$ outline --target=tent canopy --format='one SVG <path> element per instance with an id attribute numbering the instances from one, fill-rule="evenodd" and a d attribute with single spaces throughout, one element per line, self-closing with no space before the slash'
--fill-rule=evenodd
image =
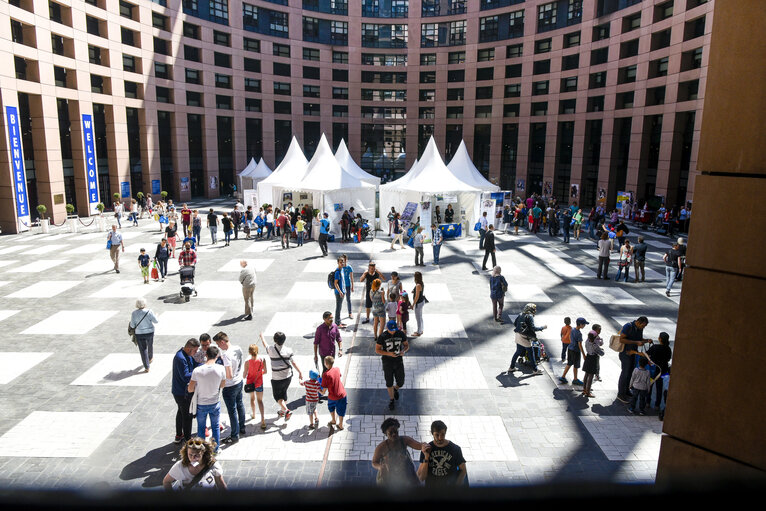
<path id="1" fill-rule="evenodd" d="M 251 158 L 250 162 L 247 165 L 243 170 L 238 173 L 238 177 L 247 177 L 248 173 L 254 170 L 257 166 L 257 164 L 254 158 Z"/>
<path id="2" fill-rule="evenodd" d="M 320 192 L 369 187 L 375 186 L 351 174 L 342 167 L 333 154 L 332 150 L 323 134 L 312 158 L 307 167 L 305 177 L 294 186 L 285 186 L 285 190 L 291 188 L 297 190 L 316 191 Z"/>
<path id="3" fill-rule="evenodd" d="M 281 162 L 267 178 L 262 181 L 262 183 L 277 186 L 289 185 L 291 186 L 297 184 L 305 176 L 308 163 L 303 152 L 300 147 L 297 139 L 293 137 L 287 152 Z"/>
<path id="4" fill-rule="evenodd" d="M 350 174 L 360 179 L 373 185 L 380 185 L 380 178 L 365 171 L 355 163 L 350 154 L 344 140 L 342 139 L 335 154 L 335 158 L 343 169 Z"/>
<path id="5" fill-rule="evenodd" d="M 263 158 L 261 158 L 256 166 L 248 173 L 242 176 L 255 180 L 260 180 L 264 179 L 268 177 L 272 174 L 272 170 L 267 166 Z"/>
<path id="6" fill-rule="evenodd" d="M 447 166 L 452 173 L 460 179 L 484 191 L 498 191 L 499 187 L 493 184 L 485 178 L 478 170 L 473 163 L 467 151 L 464 140 L 462 140 L 458 149 L 450 162 Z"/>

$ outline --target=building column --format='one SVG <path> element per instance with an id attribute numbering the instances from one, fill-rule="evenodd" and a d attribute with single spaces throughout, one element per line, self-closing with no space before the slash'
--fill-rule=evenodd
<path id="1" fill-rule="evenodd" d="M 130 172 L 129 153 L 126 110 L 124 106 L 119 106 L 105 105 L 105 117 L 107 133 L 107 146 L 108 148 L 110 193 L 120 193 L 121 182 L 130 181 Z M 112 195 L 108 197 L 101 197 L 101 201 L 107 208 L 112 207 L 114 200 Z"/>
<path id="2" fill-rule="evenodd" d="M 612 166 L 612 160 L 613 144 L 616 142 L 615 137 L 615 117 L 604 115 L 602 125 L 601 148 L 599 162 L 596 196 L 598 200 L 603 189 L 605 193 L 605 206 L 608 210 L 614 207 L 614 201 L 610 202 L 610 198 L 617 191 L 610 189 L 610 178 Z"/>
<path id="3" fill-rule="evenodd" d="M 582 181 L 583 175 L 584 155 L 586 136 L 586 119 L 574 120 L 574 133 L 572 145 L 572 157 L 570 175 L 570 191 L 572 185 L 578 184 L 578 193 L 577 197 L 570 197 L 570 201 L 577 201 L 578 206 L 582 207 L 582 203 L 581 199 L 583 186 Z M 583 210 L 585 216 L 588 213 Z"/>
<path id="4" fill-rule="evenodd" d="M 156 107 L 156 103 L 147 103 L 147 106 L 139 111 L 140 147 L 142 172 L 142 179 L 144 190 L 131 190 L 131 196 L 135 196 L 138 191 L 144 191 L 144 193 L 152 193 L 152 180 L 160 180 L 160 190 L 168 192 L 170 198 L 178 197 L 177 190 L 173 189 L 165 190 L 162 185 L 161 172 L 160 146 L 158 120 L 158 111 Z M 160 200 L 160 197 L 152 196 L 153 201 Z M 170 134 L 171 140 L 174 137 Z M 171 147 L 175 150 L 175 145 Z"/>
<path id="5" fill-rule="evenodd" d="M 516 173 L 516 182 L 514 185 L 514 196 L 519 196 L 522 200 L 526 198 L 528 186 L 527 182 L 528 174 L 529 151 L 530 131 L 530 122 L 519 122 L 518 127 L 517 152 Z M 520 179 L 524 179 L 524 190 L 518 189 L 518 183 Z"/>
<path id="6" fill-rule="evenodd" d="M 216 198 L 220 196 L 219 168 L 218 157 L 217 116 L 213 113 L 204 117 L 204 131 L 203 135 L 205 151 L 204 152 L 204 159 L 205 165 L 204 169 L 205 181 L 204 185 L 206 198 Z M 215 183 L 215 188 L 211 188 L 211 182 L 214 177 Z"/>
<path id="7" fill-rule="evenodd" d="M 557 117 L 553 116 L 546 124 L 545 151 L 543 173 L 542 182 L 543 180 L 542 192 L 545 193 L 545 183 L 548 182 L 551 184 L 551 196 L 553 196 L 553 188 L 555 176 L 558 134 L 559 125 Z"/>
<path id="8" fill-rule="evenodd" d="M 638 195 L 639 174 L 641 170 L 642 156 L 643 139 L 647 136 L 644 130 L 644 117 L 640 115 L 634 115 L 631 125 L 631 131 L 628 164 L 624 191 L 633 192 L 633 199 L 636 200 Z"/>
<path id="9" fill-rule="evenodd" d="M 46 218 L 50 218 L 53 224 L 62 223 L 66 218 L 65 190 L 61 154 L 57 98 L 52 96 L 46 96 L 30 95 L 30 112 L 32 119 L 32 131 L 36 178 L 39 204 L 44 204 L 47 208 Z M 32 218 L 37 217 L 37 212 L 32 212 Z"/>
<path id="10" fill-rule="evenodd" d="M 187 117 L 185 112 L 177 112 L 173 114 L 172 127 L 172 146 L 174 177 L 174 185 L 179 190 L 174 196 L 178 197 L 178 202 L 183 202 L 191 200 L 191 181 L 190 164 L 188 142 L 188 130 Z M 184 184 L 183 179 L 187 179 Z"/>
<path id="11" fill-rule="evenodd" d="M 677 126 L 675 113 L 667 113 L 663 115 L 662 128 L 662 132 L 655 190 L 656 195 L 664 197 L 663 201 L 668 209 L 674 205 L 668 203 L 668 197 L 670 188 L 675 187 L 678 179 L 679 166 L 680 162 L 680 147 L 678 144 L 678 133 L 676 133 Z"/>

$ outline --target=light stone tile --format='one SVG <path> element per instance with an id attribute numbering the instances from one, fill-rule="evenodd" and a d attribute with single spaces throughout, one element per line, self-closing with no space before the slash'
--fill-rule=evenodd
<path id="1" fill-rule="evenodd" d="M 295 282 L 285 297 L 288 300 L 327 300 L 331 303 L 334 304 L 334 292 L 324 280 L 319 282 Z M 364 284 L 356 282 L 354 286 L 354 291 L 352 294 L 352 308 L 358 307 L 359 301 L 363 298 Z M 347 310 L 345 304 L 345 297 L 344 300 L 344 310 Z M 334 305 L 332 309 L 334 312 Z"/>
<path id="2" fill-rule="evenodd" d="M 449 314 L 431 314 L 423 312 L 423 334 L 420 338 L 467 338 L 462 322 L 457 315 Z M 360 322 L 357 327 L 357 337 L 374 337 L 373 330 L 373 321 L 371 316 L 370 322 L 365 324 Z M 408 332 L 413 334 L 417 329 L 417 323 L 415 319 L 414 311 L 410 311 L 409 320 L 407 324 Z M 417 338 L 410 337 L 410 342 L 417 342 Z M 425 305 L 424 310 L 428 310 L 429 305 Z"/>
<path id="3" fill-rule="evenodd" d="M 16 378 L 29 370 L 46 359 L 54 353 L 50 352 L 0 352 L 0 363 L 5 368 L 0 374 L 0 384 L 7 384 L 11 382 Z M 7 311 L 0 311 L 0 317 L 2 317 L 2 313 Z"/>
<path id="4" fill-rule="evenodd" d="M 0 448 L 4 456 L 27 458 L 31 457 L 58 458 L 89 457 L 99 446 L 129 414 L 110 412 L 62 412 L 34 411 L 8 431 L 0 439 Z"/>
<path id="5" fill-rule="evenodd" d="M 548 263 L 560 263 L 562 258 L 572 258 L 569 255 L 548 246 L 544 247 L 535 245 L 524 245 L 520 248 L 536 259 Z"/>
<path id="6" fill-rule="evenodd" d="M 433 438 L 430 433 L 431 422 L 441 419 L 448 427 L 448 439 L 461 447 L 463 455 L 467 462 L 478 461 L 515 461 L 519 459 L 501 417 L 497 416 L 462 416 L 450 415 L 428 416 L 392 416 L 400 422 L 399 435 L 410 436 L 418 441 L 429 441 Z M 346 460 L 367 461 L 371 460 L 376 447 L 384 438 L 379 429 L 381 424 L 388 416 L 365 415 L 346 417 L 344 431 L 335 433 L 332 438 L 327 460 L 336 461 Z M 419 459 L 420 452 L 407 448 L 414 463 Z"/>
<path id="7" fill-rule="evenodd" d="M 105 298 L 122 300 L 143 297 L 164 284 L 150 281 L 150 283 L 145 285 L 139 272 L 136 270 L 135 277 L 128 280 L 121 280 L 108 285 L 89 295 L 90 298 Z"/>
<path id="8" fill-rule="evenodd" d="M 312 340 L 317 327 L 322 321 L 322 315 L 324 311 L 319 311 L 315 312 L 276 312 L 264 330 L 264 335 L 266 339 L 270 339 L 276 331 L 282 331 L 286 336 L 309 336 Z M 342 331 L 341 336 L 347 331 Z"/>
<path id="9" fill-rule="evenodd" d="M 232 259 L 217 270 L 220 272 L 235 272 L 239 273 L 242 269 L 239 262 L 243 259 L 247 261 L 249 267 L 254 268 L 256 273 L 262 272 L 269 268 L 269 267 L 274 261 L 274 259 L 255 259 L 239 258 L 241 259 Z"/>
<path id="10" fill-rule="evenodd" d="M 6 296 L 6 298 L 46 298 L 53 297 L 74 287 L 81 283 L 81 281 L 40 281 Z"/>
<path id="11" fill-rule="evenodd" d="M 643 305 L 643 302 L 635 298 L 624 290 L 620 288 L 591 286 L 576 286 L 572 286 L 592 303 L 597 304 L 628 305 Z"/>
<path id="12" fill-rule="evenodd" d="M 665 296 L 666 290 L 664 286 L 660 288 L 652 288 L 653 291 L 674 302 L 677 304 L 680 304 L 681 294 L 681 288 L 678 284 L 674 283 L 674 284 L 670 291 L 670 297 Z"/>
<path id="13" fill-rule="evenodd" d="M 80 245 L 73 249 L 62 252 L 67 255 L 72 255 L 95 254 L 101 252 L 108 253 L 106 249 L 106 242 L 102 243 L 96 243 L 90 244 Z"/>
<path id="14" fill-rule="evenodd" d="M 77 378 L 70 385 L 86 386 L 91 385 L 122 386 L 140 386 L 155 387 L 172 371 L 173 354 L 160 354 L 154 353 L 149 373 L 144 372 L 144 368 L 138 351 L 134 353 L 113 353 L 106 356 Z"/>
<path id="15" fill-rule="evenodd" d="M 274 461 L 322 461 L 327 444 L 329 429 L 325 424 L 330 420 L 325 406 L 321 406 L 317 408 L 320 416 L 320 428 L 316 430 L 308 430 L 308 419 L 304 409 L 294 410 L 291 419 L 286 421 L 281 418 L 274 418 L 274 414 L 267 413 L 267 430 L 262 431 L 259 426 L 259 421 L 252 421 L 246 424 L 248 435 L 241 438 L 237 444 L 223 447 L 221 454 L 216 458 L 223 461 L 243 460 Z M 249 402 L 247 408 L 247 416 L 250 417 Z M 224 411 L 222 405 L 222 416 L 227 415 Z"/>
<path id="16" fill-rule="evenodd" d="M 473 357 L 448 357 L 414 356 L 406 354 L 403 358 L 405 370 L 405 381 L 404 388 L 409 389 L 488 389 L 487 384 L 477 360 Z M 385 388 L 385 381 L 380 356 L 368 356 L 352 355 L 345 384 L 345 388 Z"/>
<path id="17" fill-rule="evenodd" d="M 15 245 L 11 246 L 0 248 L 0 255 L 5 255 L 13 253 L 22 251 L 33 247 L 33 245 Z"/>
<path id="18" fill-rule="evenodd" d="M 673 241 L 669 239 L 667 241 L 644 240 L 646 244 L 654 247 L 659 248 L 666 250 L 670 249 L 672 245 Z"/>
<path id="19" fill-rule="evenodd" d="M 161 313 L 158 317 L 158 322 L 155 326 L 155 336 L 161 335 L 190 336 L 199 336 L 200 333 L 208 331 L 212 329 L 214 324 L 219 320 L 225 311 L 214 311 L 188 310 L 186 311 L 168 311 Z"/>
<path id="20" fill-rule="evenodd" d="M 65 310 L 57 312 L 36 324 L 31 326 L 22 332 L 23 335 L 70 335 L 85 334 L 108 319 L 117 314 L 117 311 L 91 310 Z M 126 323 L 130 318 L 125 318 Z"/>
<path id="21" fill-rule="evenodd" d="M 7 266 L 10 266 L 18 264 L 19 261 L 17 260 L 0 260 L 0 268 Z"/>
<path id="22" fill-rule="evenodd" d="M 522 302 L 547 303 L 552 302 L 552 299 L 545 293 L 541 287 L 533 284 L 527 284 L 509 283 L 506 299 L 511 301 Z"/>
<path id="23" fill-rule="evenodd" d="M 69 273 L 101 273 L 109 271 L 113 271 L 114 266 L 113 262 L 109 259 L 108 255 L 104 258 L 94 258 L 83 264 L 78 265 L 66 271 Z"/>
<path id="24" fill-rule="evenodd" d="M 242 299 L 242 285 L 237 281 L 211 281 L 198 279 L 195 285 L 199 298 L 216 299 Z"/>
<path id="25" fill-rule="evenodd" d="M 8 271 L 16 273 L 16 272 L 23 273 L 39 273 L 64 263 L 68 260 L 56 260 L 38 260 L 19 267 L 14 268 Z"/>
<path id="26" fill-rule="evenodd" d="M 608 459 L 612 461 L 638 460 L 643 461 L 654 461 L 658 459 L 661 440 L 663 423 L 655 417 L 625 416 L 579 416 L 578 418 L 592 436 L 600 438 L 596 443 Z M 625 439 L 633 439 L 633 443 L 626 443 Z"/>
<path id="27" fill-rule="evenodd" d="M 0 310 L 0 321 L 2 321 L 10 317 L 19 312 L 21 312 L 18 310 Z"/>

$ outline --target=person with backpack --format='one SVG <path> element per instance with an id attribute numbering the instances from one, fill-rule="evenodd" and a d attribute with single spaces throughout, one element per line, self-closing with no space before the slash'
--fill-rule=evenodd
<path id="1" fill-rule="evenodd" d="M 490 297 L 492 302 L 493 312 L 493 319 L 498 323 L 503 324 L 502 316 L 502 312 L 504 304 L 504 296 L 508 289 L 508 284 L 506 279 L 501 274 L 501 267 L 495 266 L 492 271 L 492 275 L 490 278 Z"/>
<path id="2" fill-rule="evenodd" d="M 535 358 L 534 351 L 532 347 L 532 341 L 537 339 L 536 332 L 546 329 L 547 325 L 539 327 L 535 326 L 534 321 L 534 316 L 537 310 L 536 304 L 529 303 L 524 306 L 522 313 L 518 315 L 514 323 L 515 340 L 517 345 L 517 349 L 512 358 L 511 364 L 507 372 L 509 374 L 517 370 L 515 364 L 519 356 L 526 354 L 533 368 L 533 374 L 538 375 L 543 373 L 538 369 Z"/>
<path id="3" fill-rule="evenodd" d="M 345 260 L 343 256 L 337 257 L 337 269 L 330 274 L 328 274 L 328 285 L 334 290 L 336 303 L 335 312 L 335 324 L 340 328 L 346 328 L 345 324 L 341 323 L 341 311 L 345 295 L 347 294 L 347 289 L 345 284 L 345 280 L 343 272 L 343 268 L 345 265 Z"/>
<path id="4" fill-rule="evenodd" d="M 328 249 L 327 244 L 330 231 L 330 222 L 328 219 L 328 213 L 323 213 L 323 217 L 320 221 L 320 228 L 318 241 L 324 257 L 328 255 Z"/>

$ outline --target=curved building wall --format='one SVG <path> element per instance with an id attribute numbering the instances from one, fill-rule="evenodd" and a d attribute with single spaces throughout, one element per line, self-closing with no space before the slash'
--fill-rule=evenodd
<path id="1" fill-rule="evenodd" d="M 365 169 L 391 180 L 410 167 L 432 134 L 448 160 L 463 138 L 476 164 L 493 182 L 520 195 L 536 191 L 590 206 L 601 196 L 613 204 L 618 191 L 632 191 L 640 201 L 659 195 L 671 206 L 691 199 L 703 103 L 713 0 L 347 0 L 86 0 L 14 0 L 0 4 L 0 78 L 2 106 L 19 108 L 30 206 L 45 204 L 59 222 L 68 202 L 87 215 L 86 160 L 81 115 L 93 115 L 101 200 L 109 205 L 112 193 L 131 194 L 166 190 L 177 199 L 226 193 L 234 175 L 253 157 L 263 156 L 270 167 L 276 166 L 294 134 L 310 155 L 323 132 L 334 146 L 345 137 L 352 156 Z M 5 231 L 14 226 L 12 159 L 7 122 L 4 114 L 0 188 L 0 220 Z"/>

